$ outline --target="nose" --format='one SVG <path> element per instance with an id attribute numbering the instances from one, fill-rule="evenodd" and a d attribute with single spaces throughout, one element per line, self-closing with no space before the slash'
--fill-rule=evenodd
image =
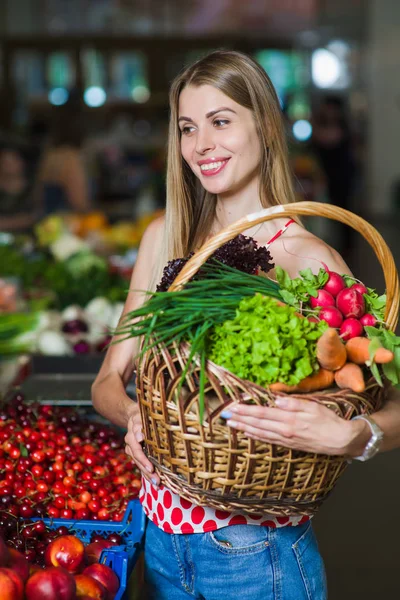
<path id="1" fill-rule="evenodd" d="M 198 131 L 196 138 L 196 152 L 202 155 L 211 150 L 215 149 L 215 144 L 212 133 L 208 128 Z"/>

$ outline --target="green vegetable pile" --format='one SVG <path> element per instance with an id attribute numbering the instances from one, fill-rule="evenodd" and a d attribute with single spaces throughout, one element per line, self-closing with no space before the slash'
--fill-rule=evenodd
<path id="1" fill-rule="evenodd" d="M 35 313 L 0 313 L 0 357 L 3 356 L 22 353 L 31 351 L 34 337 L 31 335 L 36 329 L 39 323 L 39 315 Z"/>
<path id="2" fill-rule="evenodd" d="M 49 292 L 47 303 L 43 306 L 36 300 L 30 301 L 30 308 L 34 310 L 46 308 L 53 308 L 61 310 L 72 304 L 84 306 L 95 297 L 102 296 L 113 302 L 124 301 L 126 296 L 129 283 L 119 275 L 109 272 L 107 263 L 104 259 L 86 251 L 79 252 L 62 262 L 58 262 L 52 257 L 44 252 L 38 252 L 30 256 L 25 255 L 22 250 L 8 246 L 0 246 L 0 277 L 17 277 L 21 282 L 22 288 L 28 299 L 34 298 L 38 291 Z"/>
<path id="3" fill-rule="evenodd" d="M 279 286 L 268 278 L 243 272 L 233 267 L 215 261 L 203 266 L 204 278 L 197 280 L 191 280 L 181 291 L 149 293 L 149 297 L 141 307 L 127 314 L 115 333 L 119 338 L 112 343 L 116 343 L 132 337 L 143 337 L 142 354 L 161 342 L 167 345 L 173 343 L 190 342 L 191 350 L 181 377 L 181 385 L 195 356 L 199 355 L 201 364 L 199 385 L 200 393 L 200 416 L 202 417 L 204 406 L 205 367 L 208 335 L 214 326 L 234 317 L 240 301 L 244 298 L 260 294 L 280 299 Z"/>
<path id="4" fill-rule="evenodd" d="M 252 297 L 243 299 L 240 303 L 234 318 L 216 326 L 210 336 L 209 358 L 217 364 L 226 368 L 243 379 L 265 386 L 278 381 L 294 386 L 319 368 L 316 358 L 316 341 L 328 326 L 324 321 L 314 323 L 305 318 L 299 318 L 294 308 L 286 305 L 278 305 L 274 299 L 258 294 Z"/>

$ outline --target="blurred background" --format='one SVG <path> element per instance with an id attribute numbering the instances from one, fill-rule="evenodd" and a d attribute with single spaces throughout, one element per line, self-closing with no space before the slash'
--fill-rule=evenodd
<path id="1" fill-rule="evenodd" d="M 1 0 L 0 9 L 0 310 L 11 313 L 19 310 L 48 311 L 38 339 L 36 326 L 22 323 L 17 348 L 43 357 L 86 355 L 85 369 L 92 375 L 89 358 L 107 343 L 105 325 L 118 319 L 141 236 L 148 223 L 163 209 L 165 200 L 165 160 L 169 85 L 176 74 L 191 61 L 217 48 L 239 49 L 253 56 L 267 72 L 277 89 L 285 119 L 298 199 L 331 202 L 360 214 L 378 228 L 397 259 L 400 253 L 398 230 L 400 219 L 400 80 L 398 76 L 400 3 L 395 0 L 161 0 Z M 397 508 L 400 498 L 396 461 L 397 452 L 377 458 L 370 464 L 351 467 L 315 522 L 326 564 L 332 600 L 391 598 L 398 591 Z M 315 218 L 306 225 L 341 252 L 358 278 L 383 291 L 384 275 L 367 242 L 347 228 Z M 4 381 L 12 381 L 17 367 L 8 360 L 2 366 Z M 66 321 L 84 322 L 71 331 L 61 331 Z M 71 381 L 71 398 L 85 393 Z M 50 370 L 51 358 L 36 369 Z M 28 340 L 29 327 L 36 333 Z"/>

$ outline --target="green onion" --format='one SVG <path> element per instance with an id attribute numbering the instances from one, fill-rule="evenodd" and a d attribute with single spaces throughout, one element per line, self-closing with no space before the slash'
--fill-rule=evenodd
<path id="1" fill-rule="evenodd" d="M 202 267 L 203 278 L 189 281 L 182 290 L 171 292 L 154 292 L 141 307 L 127 314 L 114 334 L 125 338 L 142 336 L 144 340 L 139 357 L 161 342 L 167 346 L 174 342 L 178 344 L 185 341 L 191 342 L 191 350 L 178 387 L 180 389 L 195 354 L 200 355 L 199 408 L 201 422 L 204 414 L 204 402 L 206 351 L 206 342 L 211 328 L 235 316 L 238 305 L 243 298 L 260 294 L 282 300 L 279 285 L 267 278 L 242 272 L 234 268 L 215 261 Z M 121 339 L 112 342 L 118 343 Z"/>

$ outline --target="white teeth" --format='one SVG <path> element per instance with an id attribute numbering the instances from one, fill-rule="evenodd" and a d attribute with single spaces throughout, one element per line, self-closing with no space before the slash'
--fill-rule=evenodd
<path id="1" fill-rule="evenodd" d="M 200 167 L 201 171 L 204 171 L 216 169 L 221 167 L 226 161 L 220 161 L 218 162 L 210 163 L 201 165 Z"/>

